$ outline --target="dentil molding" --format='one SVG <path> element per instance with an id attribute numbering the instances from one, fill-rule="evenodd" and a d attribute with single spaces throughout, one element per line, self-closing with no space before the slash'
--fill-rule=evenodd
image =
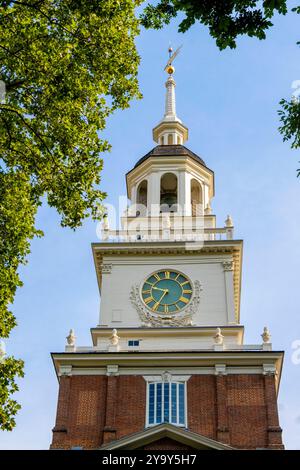
<path id="1" fill-rule="evenodd" d="M 112 268 L 112 264 L 106 263 L 102 263 L 101 266 L 101 270 L 102 274 L 111 274 Z"/>
<path id="2" fill-rule="evenodd" d="M 234 267 L 234 263 L 231 259 L 230 261 L 225 261 L 222 263 L 224 271 L 233 271 Z"/>

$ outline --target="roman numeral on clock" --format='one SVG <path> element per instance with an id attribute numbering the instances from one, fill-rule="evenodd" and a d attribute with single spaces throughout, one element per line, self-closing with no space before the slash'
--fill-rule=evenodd
<path id="1" fill-rule="evenodd" d="M 150 288 L 149 290 L 144 290 L 143 289 L 142 294 L 150 294 L 151 292 Z"/>

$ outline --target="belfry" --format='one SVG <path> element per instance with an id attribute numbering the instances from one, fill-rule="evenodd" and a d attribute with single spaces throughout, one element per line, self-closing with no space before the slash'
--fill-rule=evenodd
<path id="1" fill-rule="evenodd" d="M 277 404 L 277 399 L 284 352 L 272 348 L 270 331 L 265 327 L 257 344 L 244 344 L 244 327 L 240 322 L 240 303 L 243 241 L 234 237 L 233 219 L 229 216 L 220 228 L 210 205 L 215 194 L 214 173 L 201 158 L 184 145 L 188 139 L 188 129 L 176 114 L 175 86 L 173 61 L 177 52 L 169 57 L 167 69 L 165 112 L 162 119 L 153 129 L 153 138 L 157 145 L 139 160 L 126 175 L 127 193 L 130 204 L 122 215 L 120 229 L 110 229 L 110 216 L 104 218 L 101 241 L 92 244 L 94 262 L 101 298 L 100 320 L 97 326 L 91 329 L 92 346 L 77 346 L 74 331 L 70 331 L 64 352 L 52 353 L 59 386 L 56 422 L 53 432 L 52 449 L 144 450 L 241 449 L 283 449 Z"/>

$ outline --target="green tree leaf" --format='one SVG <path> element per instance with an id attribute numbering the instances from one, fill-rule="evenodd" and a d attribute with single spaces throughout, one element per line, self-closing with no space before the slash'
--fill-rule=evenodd
<path id="1" fill-rule="evenodd" d="M 13 301 L 16 290 L 22 283 L 18 274 L 19 265 L 25 263 L 29 252 L 31 238 L 43 235 L 35 226 L 35 217 L 42 198 L 46 198 L 49 205 L 57 210 L 61 217 L 61 225 L 75 229 L 80 226 L 86 217 L 100 218 L 100 209 L 105 196 L 100 187 L 100 177 L 103 164 L 102 154 L 110 149 L 109 143 L 101 138 L 101 132 L 105 127 L 107 118 L 116 110 L 128 108 L 131 99 L 140 98 L 137 77 L 139 58 L 134 41 L 139 31 L 139 22 L 135 15 L 135 8 L 142 2 L 138 0 L 114 0 L 102 2 L 91 0 L 0 1 L 0 79 L 6 88 L 6 94 L 0 105 L 0 337 L 7 337 L 17 321 L 9 308 Z M 16 388 L 13 379 L 14 375 L 22 375 L 22 363 L 11 359 L 6 359 L 5 365 L 1 365 L 0 396 L 0 428 L 10 430 L 14 425 L 14 416 L 20 406 L 8 397 Z"/>
<path id="2" fill-rule="evenodd" d="M 198 0 L 161 0 L 153 6 L 151 1 L 145 8 L 141 16 L 141 23 L 147 28 L 152 28 L 159 29 L 168 23 L 180 13 L 185 15 L 184 19 L 179 23 L 178 32 L 185 32 L 193 25 L 198 22 L 208 27 L 210 34 L 216 41 L 217 46 L 222 50 L 228 47 L 232 48 L 236 48 L 236 38 L 240 35 L 246 35 L 260 39 L 265 39 L 267 30 L 273 25 L 270 20 L 276 12 L 283 15 L 287 13 L 287 0 L 266 0 L 262 2 L 255 0 L 206 0 L 202 1 Z"/>

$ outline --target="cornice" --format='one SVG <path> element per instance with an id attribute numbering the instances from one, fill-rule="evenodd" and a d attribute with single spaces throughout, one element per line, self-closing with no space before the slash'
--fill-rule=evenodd
<path id="1" fill-rule="evenodd" d="M 60 367 L 62 366 L 76 369 L 81 368 L 102 368 L 111 365 L 117 365 L 121 369 L 122 367 L 139 368 L 168 368 L 173 367 L 178 368 L 182 367 L 186 368 L 200 367 L 202 368 L 213 367 L 217 364 L 221 364 L 227 367 L 237 367 L 252 368 L 256 366 L 261 367 L 261 372 L 263 375 L 265 366 L 274 366 L 276 373 L 276 388 L 278 389 L 280 381 L 282 367 L 284 355 L 284 351 L 218 351 L 198 350 L 189 352 L 179 351 L 148 351 L 100 352 L 96 351 L 67 353 L 62 353 L 54 352 L 51 355 L 57 375 Z"/>

